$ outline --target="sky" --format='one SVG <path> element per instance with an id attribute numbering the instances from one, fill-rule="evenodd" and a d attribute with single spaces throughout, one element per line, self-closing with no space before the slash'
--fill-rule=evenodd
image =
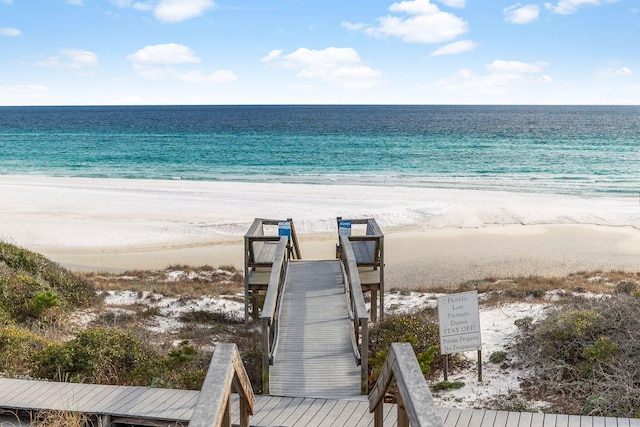
<path id="1" fill-rule="evenodd" d="M 277 104 L 572 104 L 640 105 L 640 0 L 379 0 L 0 0 L 0 106 L 37 105 Z"/>

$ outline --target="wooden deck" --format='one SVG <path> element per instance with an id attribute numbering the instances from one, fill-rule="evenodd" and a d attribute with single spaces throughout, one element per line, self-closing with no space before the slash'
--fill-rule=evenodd
<path id="1" fill-rule="evenodd" d="M 185 423 L 189 422 L 200 391 L 126 386 L 119 386 L 50 382 L 0 378 L 0 408 L 8 410 L 53 410 L 70 411 L 100 415 L 111 415 L 114 420 L 118 418 L 142 420 L 162 420 Z"/>
<path id="2" fill-rule="evenodd" d="M 341 398 L 360 396 L 360 368 L 356 363 L 351 336 L 351 329 L 340 261 L 330 260 L 320 261 L 292 261 L 288 269 L 281 309 L 277 349 L 273 365 L 270 370 L 270 391 L 272 395 L 299 397 Z"/>
<path id="3" fill-rule="evenodd" d="M 91 414 L 111 414 L 114 423 L 120 418 L 170 421 L 186 426 L 192 414 L 199 392 L 194 391 L 61 383 L 0 378 L 0 410 L 60 410 L 79 411 Z M 369 404 L 366 396 L 347 399 L 330 399 L 257 395 L 255 399 L 254 414 L 251 418 L 251 426 L 304 427 L 308 426 L 363 427 L 373 426 L 373 414 L 369 413 Z M 438 408 L 437 412 L 446 427 L 640 427 L 640 419 L 597 417 L 534 413 L 444 408 Z M 389 404 L 384 406 L 385 426 L 396 426 L 397 407 Z M 11 414 L 0 418 L 0 427 L 6 427 L 19 425 Z M 237 425 L 239 421 L 237 395 L 233 394 L 233 423 Z"/>

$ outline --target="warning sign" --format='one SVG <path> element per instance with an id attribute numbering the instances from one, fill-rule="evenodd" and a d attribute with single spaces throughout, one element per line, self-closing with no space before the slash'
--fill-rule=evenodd
<path id="1" fill-rule="evenodd" d="M 438 298 L 438 311 L 440 331 L 440 350 L 442 355 L 470 351 L 482 350 L 477 291 L 447 295 Z"/>

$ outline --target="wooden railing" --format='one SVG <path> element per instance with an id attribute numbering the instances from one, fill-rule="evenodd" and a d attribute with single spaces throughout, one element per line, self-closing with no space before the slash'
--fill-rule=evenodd
<path id="1" fill-rule="evenodd" d="M 341 256 L 345 274 L 345 285 L 347 297 L 349 304 L 349 313 L 352 323 L 352 336 L 355 355 L 361 367 L 361 394 L 368 394 L 368 343 L 369 339 L 368 334 L 368 315 L 361 286 L 358 269 L 354 252 L 350 240 L 345 236 L 340 236 L 340 241 L 342 248 Z"/>
<path id="2" fill-rule="evenodd" d="M 369 395 L 369 411 L 374 413 L 374 427 L 383 427 L 383 404 L 385 395 L 395 379 L 398 391 L 397 398 L 397 427 L 443 427 L 443 423 L 437 413 L 430 390 L 423 375 L 412 347 L 409 343 L 392 343 L 381 372 L 374 387 Z"/>
<path id="3" fill-rule="evenodd" d="M 276 257 L 276 247 L 280 241 L 279 228 L 277 233 L 266 234 L 265 227 L 278 227 L 283 224 L 289 227 L 290 238 L 287 246 L 288 256 L 299 259 L 301 256 L 295 229 L 292 219 L 279 220 L 256 218 L 244 237 L 244 280 L 245 302 L 245 323 L 249 323 L 249 304 L 252 303 L 252 316 L 256 318 L 259 305 L 259 301 L 266 290 L 272 266 Z"/>
<path id="4" fill-rule="evenodd" d="M 240 427 L 249 427 L 249 416 L 253 414 L 254 396 L 250 381 L 248 377 L 235 344 L 218 344 L 215 349 L 189 425 L 191 427 L 217 427 L 222 426 L 231 427 L 232 423 L 231 414 L 231 395 L 232 391 L 239 395 L 239 405 Z"/>
<path id="5" fill-rule="evenodd" d="M 345 219 L 337 217 L 339 239 L 346 236 L 352 244 L 354 251 L 357 266 L 360 270 L 362 290 L 364 292 L 371 291 L 371 321 L 376 322 L 378 318 L 383 319 L 384 315 L 384 236 L 375 219 L 371 218 L 359 219 Z M 367 225 L 364 234 L 355 232 L 358 225 Z M 350 229 L 339 226 L 345 223 L 353 227 L 354 233 Z M 337 249 L 338 257 L 342 249 L 342 243 L 340 243 Z"/>
<path id="6" fill-rule="evenodd" d="M 276 254 L 271 271 L 268 288 L 262 310 L 261 316 L 262 338 L 262 365 L 263 393 L 268 395 L 269 391 L 269 369 L 275 355 L 277 342 L 277 337 L 279 322 L 279 307 L 289 258 L 287 238 L 282 236 L 276 250 Z"/>

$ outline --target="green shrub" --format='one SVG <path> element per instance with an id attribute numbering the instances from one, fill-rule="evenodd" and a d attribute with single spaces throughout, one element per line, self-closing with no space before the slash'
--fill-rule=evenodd
<path id="1" fill-rule="evenodd" d="M 529 330 L 533 324 L 533 318 L 529 316 L 524 316 L 526 317 L 516 319 L 513 324 L 520 329 L 527 330 Z"/>
<path id="2" fill-rule="evenodd" d="M 465 383 L 463 382 L 458 381 L 452 382 L 446 381 L 442 381 L 434 384 L 430 387 L 433 392 L 437 392 L 445 390 L 461 389 L 460 388 L 464 387 Z"/>
<path id="3" fill-rule="evenodd" d="M 395 342 L 409 342 L 412 346 L 424 375 L 429 376 L 442 370 L 442 361 L 439 356 L 439 331 L 437 310 L 433 308 L 428 308 L 420 312 L 413 314 L 396 315 L 386 316 L 385 319 L 373 325 L 369 332 L 369 369 L 369 383 L 371 387 L 380 373 L 391 344 Z M 449 355 L 449 369 L 455 369 L 463 364 L 462 359 L 457 355 Z"/>
<path id="4" fill-rule="evenodd" d="M 8 323 L 6 317 L 15 322 L 35 322 L 46 323 L 55 318 L 54 314 L 58 311 L 64 311 L 87 306 L 96 299 L 94 290 L 86 281 L 82 280 L 39 254 L 0 241 L 0 312 L 5 313 L 0 318 L 0 322 Z"/>
<path id="5" fill-rule="evenodd" d="M 496 351 L 491 354 L 489 358 L 489 361 L 496 364 L 501 363 L 505 361 L 507 357 L 507 353 L 504 351 Z"/>
<path id="6" fill-rule="evenodd" d="M 618 293 L 611 296 L 598 299 L 577 299 L 557 305 L 546 318 L 538 322 L 529 329 L 524 330 L 515 348 L 521 361 L 534 369 L 534 376 L 528 380 L 528 384 L 535 384 L 534 394 L 541 397 L 550 395 L 561 396 L 556 403 L 564 413 L 580 412 L 585 415 L 626 417 L 640 417 L 640 376 L 637 368 L 640 364 L 640 319 L 637 315 L 640 310 L 640 299 L 626 293 Z"/>
<path id="7" fill-rule="evenodd" d="M 121 385 L 130 384 L 139 385 L 149 381 L 150 365 L 154 352 L 140 340 L 133 338 L 130 334 L 118 330 L 100 327 L 96 327 L 79 333 L 75 338 L 68 342 L 51 344 L 36 356 L 36 368 L 33 374 L 40 378 L 53 379 L 61 375 L 66 376 L 73 382 L 90 382 L 100 384 L 114 384 Z"/>
<path id="8" fill-rule="evenodd" d="M 47 344 L 45 339 L 27 330 L 12 326 L 0 327 L 0 372 L 7 376 L 22 375 L 29 375 L 33 367 L 33 356 L 43 349 Z"/>

